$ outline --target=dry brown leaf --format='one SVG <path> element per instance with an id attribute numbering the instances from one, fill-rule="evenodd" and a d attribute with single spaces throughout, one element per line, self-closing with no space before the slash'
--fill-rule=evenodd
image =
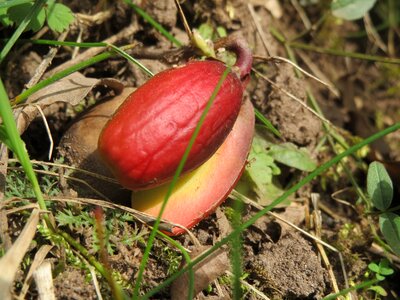
<path id="1" fill-rule="evenodd" d="M 194 266 L 194 278 L 195 276 L 194 285 L 194 295 L 196 295 L 209 285 L 213 281 L 223 274 L 229 269 L 229 259 L 227 253 L 224 249 L 220 248 L 199 263 Z M 171 300 L 188 299 L 188 294 L 189 278 L 188 273 L 186 273 L 173 282 L 171 289 Z M 209 248 L 204 246 L 195 249 L 191 254 L 191 256 L 195 257 L 199 255 Z"/>
<path id="2" fill-rule="evenodd" d="M 23 107 L 18 115 L 17 122 L 17 126 L 21 135 L 33 120 L 37 117 L 38 113 L 37 104 L 42 110 L 56 103 L 67 103 L 72 106 L 78 105 L 88 94 L 94 87 L 101 85 L 107 86 L 113 89 L 118 94 L 122 92 L 123 88 L 123 84 L 118 80 L 107 78 L 104 79 L 88 78 L 78 72 L 76 72 L 38 91 L 28 98 L 27 102 L 27 106 Z"/>
<path id="3" fill-rule="evenodd" d="M 0 299 L 7 300 L 12 298 L 10 294 L 15 276 L 20 264 L 28 249 L 33 239 L 36 232 L 36 228 L 39 221 L 39 209 L 34 209 L 24 228 L 19 236 L 12 246 L 0 260 Z"/>

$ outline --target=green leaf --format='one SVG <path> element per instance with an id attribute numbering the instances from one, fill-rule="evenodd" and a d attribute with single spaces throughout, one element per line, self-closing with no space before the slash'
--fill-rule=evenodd
<path id="1" fill-rule="evenodd" d="M 263 138 L 260 134 L 256 132 L 248 158 L 248 163 L 245 170 L 245 175 L 239 186 L 241 190 L 240 192 L 246 194 L 246 183 L 242 181 L 246 180 L 250 180 L 250 188 L 257 194 L 260 205 L 268 205 L 275 197 L 280 195 L 283 191 L 273 181 L 273 175 L 280 175 L 280 169 L 275 163 L 273 157 L 269 155 L 266 148 L 271 144 Z"/>
<path id="2" fill-rule="evenodd" d="M 10 140 L 5 127 L 2 123 L 2 125 L 0 125 L 0 141 L 4 143 L 11 151 L 15 152 L 15 150 L 12 144 L 12 141 Z"/>
<path id="3" fill-rule="evenodd" d="M 379 220 L 380 228 L 385 239 L 388 244 L 397 255 L 400 255 L 400 216 L 396 214 L 389 212 L 385 213 L 382 213 L 379 218 Z"/>
<path id="4" fill-rule="evenodd" d="M 272 145 L 268 153 L 277 161 L 283 164 L 300 170 L 309 172 L 313 171 L 316 167 L 316 163 L 312 160 L 308 151 L 304 148 L 297 148 L 294 144 L 290 143 L 286 143 L 278 145 Z"/>
<path id="5" fill-rule="evenodd" d="M 395 272 L 394 271 L 390 266 L 389 261 L 388 259 L 381 259 L 381 260 L 379 264 L 380 272 L 379 272 L 380 274 L 386 276 L 391 275 Z"/>
<path id="6" fill-rule="evenodd" d="M 52 2 L 54 3 L 49 4 L 46 9 L 47 21 L 48 26 L 54 31 L 58 32 L 62 32 L 67 29 L 69 25 L 73 22 L 74 18 L 74 16 L 70 8 L 62 4 Z"/>
<path id="7" fill-rule="evenodd" d="M 0 2 L 0 9 L 5 8 L 6 8 L 22 4 L 26 3 L 33 2 L 33 0 L 9 0 L 5 1 L 3 0 L 1 1 Z"/>
<path id="8" fill-rule="evenodd" d="M 203 23 L 199 26 L 198 31 L 199 34 L 205 39 L 212 40 L 213 38 L 214 33 L 214 29 L 211 24 L 207 22 L 208 23 Z"/>
<path id="9" fill-rule="evenodd" d="M 384 297 L 388 295 L 384 288 L 383 288 L 380 286 L 372 286 L 367 289 L 373 291 L 376 293 L 381 296 L 385 296 Z"/>
<path id="10" fill-rule="evenodd" d="M 331 9 L 334 16 L 340 18 L 347 20 L 354 20 L 362 18 L 374 5 L 376 2 L 376 0 L 333 0 L 331 4 Z"/>
<path id="11" fill-rule="evenodd" d="M 27 3 L 15 6 L 9 8 L 7 12 L 10 20 L 18 25 L 23 21 L 25 17 L 29 12 L 32 8 L 34 4 L 32 3 Z M 43 8 L 42 8 L 36 16 L 32 18 L 31 22 L 28 25 L 25 30 L 27 31 L 30 30 L 35 31 L 35 32 L 39 30 L 43 27 L 45 20 L 45 12 Z"/>
<path id="12" fill-rule="evenodd" d="M 369 269 L 375 273 L 379 273 L 380 269 L 378 265 L 375 263 L 373 262 L 369 264 L 368 267 Z"/>
<path id="13" fill-rule="evenodd" d="M 13 25 L 13 23 L 11 19 L 10 19 L 7 10 L 8 12 L 8 7 L 1 7 L 0 10 L 0 23 L 7 27 Z"/>
<path id="14" fill-rule="evenodd" d="M 385 168 L 382 163 L 376 162 L 372 162 L 369 166 L 368 170 L 367 179 L 367 191 L 372 201 L 373 206 L 382 211 L 384 211 L 390 207 L 392 201 L 393 195 L 393 185 L 391 180 Z"/>
<path id="15" fill-rule="evenodd" d="M 227 32 L 225 28 L 221 26 L 218 26 L 216 29 L 217 33 L 219 37 L 225 37 L 227 36 Z"/>

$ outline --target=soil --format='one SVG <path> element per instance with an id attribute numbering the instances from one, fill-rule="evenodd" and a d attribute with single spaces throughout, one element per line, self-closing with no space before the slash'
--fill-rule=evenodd
<path id="1" fill-rule="evenodd" d="M 304 75 L 298 76 L 292 66 L 280 60 L 264 60 L 259 57 L 277 56 L 288 57 L 285 47 L 271 33 L 270 28 L 280 31 L 287 38 L 296 36 L 305 31 L 301 15 L 288 1 L 201 0 L 183 2 L 182 7 L 190 26 L 196 28 L 206 23 L 215 28 L 222 27 L 229 33 L 240 31 L 256 55 L 253 66 L 275 85 L 256 75 L 252 76 L 244 96 L 282 133 L 279 142 L 289 142 L 306 149 L 319 164 L 329 161 L 342 146 L 336 142 L 333 149 L 326 141 L 327 134 L 322 120 L 304 106 L 312 107 L 308 95 L 313 95 L 324 117 L 347 144 L 354 144 L 362 138 L 400 121 L 400 73 L 399 66 L 325 55 L 303 50 L 293 50 L 299 66 L 330 84 L 329 88 Z M 104 226 L 107 232 L 106 240 L 110 248 L 106 259 L 100 257 L 92 204 L 85 204 L 85 198 L 101 199 L 128 206 L 130 202 L 129 192 L 113 181 L 111 173 L 103 167 L 96 150 L 99 131 L 126 94 L 145 82 L 149 78 L 133 64 L 120 57 L 113 57 L 82 70 L 81 74 L 87 78 L 112 78 L 118 81 L 85 82 L 78 80 L 69 84 L 88 88 L 76 95 L 73 104 L 65 95 L 79 88 L 63 86 L 46 99 L 43 108 L 56 148 L 51 162 L 62 163 L 112 178 L 107 181 L 61 167 L 55 173 L 54 183 L 49 183 L 41 176 L 41 183 L 49 190 L 56 185 L 59 198 L 65 199 L 50 206 L 57 224 L 112 271 L 128 295 L 132 292 L 150 232 L 147 227 L 122 210 L 104 208 Z M 342 290 L 346 283 L 337 253 L 327 250 L 324 254 L 311 238 L 269 215 L 265 215 L 242 233 L 243 299 L 263 299 L 260 294 L 271 299 L 320 299 L 334 291 L 334 280 Z M 308 232 L 317 232 L 321 238 L 342 253 L 348 282 L 356 284 L 372 278 L 367 264 L 385 257 L 375 246 L 370 224 L 378 230 L 377 217 L 365 215 L 365 207 L 360 203 L 348 176 L 339 165 L 302 188 L 291 199 L 291 203 L 276 210 L 277 214 Z M 70 28 L 65 40 L 104 41 L 131 25 L 132 33 L 117 40 L 116 45 L 136 44 L 131 54 L 155 74 L 197 55 L 190 47 L 177 50 L 166 38 L 122 1 L 62 1 L 81 17 Z M 57 246 L 47 254 L 53 265 L 54 286 L 57 299 L 98 299 L 98 292 L 106 299 L 112 299 L 112 289 L 104 277 L 97 273 L 98 291 L 87 261 L 63 242 L 51 241 Z M 338 22 L 330 16 L 319 29 L 305 34 L 299 41 L 328 48 L 337 47 L 348 51 L 365 52 L 385 56 L 369 38 L 350 39 L 345 36 L 364 30 L 362 22 Z M 400 193 L 400 132 L 397 131 L 370 145 L 367 152 L 357 159 L 347 159 L 347 166 L 361 188 L 365 189 L 366 167 L 370 161 L 379 160 L 384 163 L 393 179 L 396 200 Z M 20 94 L 47 54 L 49 47 L 25 44 L 14 50 L 0 71 L 10 98 Z M 174 238 L 184 247 L 192 251 L 192 255 L 210 247 L 232 232 L 232 201 L 226 201 L 218 210 L 191 230 L 192 234 Z M 220 249 L 225 256 L 211 257 L 206 267 L 197 269 L 196 299 L 232 299 L 232 294 L 228 247 Z M 157 237 L 144 274 L 142 294 L 158 286 L 185 264 L 179 250 L 163 239 Z M 15 108 L 26 119 L 20 129 L 31 158 L 48 162 L 48 138 L 42 119 L 37 111 Z M 138 5 L 178 39 L 187 44 L 188 39 L 173 0 L 137 1 Z M 26 220 L 15 213 L 3 217 L 0 204 L 0 221 L 9 225 L 1 228 L 0 248 L 9 247 L 7 241 L 15 242 Z M 379 284 L 388 292 L 387 299 L 399 298 L 399 259 L 391 257 L 395 274 Z M 77 60 L 71 47 L 60 47 L 48 70 L 63 68 L 67 62 Z M 282 187 L 290 187 L 306 174 L 291 170 L 280 176 Z M 317 22 L 324 8 L 322 4 L 304 6 L 306 14 L 313 24 Z M 26 255 L 26 262 L 32 260 L 41 243 L 47 244 L 43 230 L 35 236 L 35 244 Z M 19 270 L 13 293 L 18 296 L 29 268 L 25 265 Z M 168 287 L 151 299 L 183 299 Z M 246 202 L 242 218 L 247 220 L 260 210 L 256 205 Z M 315 227 L 316 210 L 311 200 L 316 194 L 319 201 L 320 225 Z M 9 182 L 8 195 L 17 197 L 15 207 L 28 204 L 20 199 L 33 197 L 12 194 Z M 373 300 L 375 293 L 360 289 L 355 295 Z M 26 299 L 35 299 L 37 295 L 36 285 L 31 283 Z M 43 31 L 38 38 L 58 39 L 51 31 Z M 172 290 L 187 286 L 183 279 L 172 284 Z M 9 36 L 11 29 L 1 29 L 1 38 Z M 73 198 L 81 198 L 80 204 L 67 202 Z M 69 213 L 81 217 L 69 218 L 59 212 Z M 254 6 L 254 16 L 248 8 L 248 2 Z M 27 31 L 22 37 L 31 39 L 32 33 Z M 43 171 L 55 171 L 49 167 L 43 167 Z M 392 57 L 400 56 L 398 48 Z M 399 46 L 399 33 L 394 39 Z M 80 48 L 78 56 L 87 51 Z M 257 33 L 255 23 L 262 29 Z M 4 207 L 11 210 L 11 202 Z"/>

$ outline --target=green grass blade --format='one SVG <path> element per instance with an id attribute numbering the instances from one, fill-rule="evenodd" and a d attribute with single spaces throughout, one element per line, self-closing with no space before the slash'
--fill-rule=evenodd
<path id="1" fill-rule="evenodd" d="M 230 234 L 224 238 L 191 262 L 191 263 L 174 274 L 158 286 L 143 296 L 143 299 L 148 299 L 169 285 L 180 276 L 187 271 L 189 267 L 192 267 L 198 263 L 225 244 L 231 241 L 234 236 L 239 234 L 252 225 L 260 218 L 276 206 L 284 201 L 302 187 L 310 182 L 346 157 L 361 149 L 363 147 L 383 137 L 388 134 L 398 130 L 400 130 L 400 122 L 399 122 L 367 138 L 339 154 L 329 161 L 322 165 L 305 177 L 272 202 L 272 203 L 261 210 L 235 230 Z"/>
<path id="2" fill-rule="evenodd" d="M 14 6 L 27 3 L 33 2 L 33 0 L 11 0 L 9 1 L 5 1 L 1 3 L 0 4 L 0 9 L 3 8 L 11 7 Z"/>
<path id="3" fill-rule="evenodd" d="M 273 125 L 259 110 L 255 108 L 255 115 L 258 119 L 260 121 L 274 134 L 278 137 L 280 138 L 281 136 L 281 134 Z"/>
<path id="4" fill-rule="evenodd" d="M 377 279 L 373 279 L 362 283 L 343 290 L 337 293 L 333 294 L 331 294 L 321 299 L 324 300 L 334 300 L 340 298 L 340 296 L 344 296 L 350 292 L 353 291 L 360 289 L 363 289 L 369 287 L 378 283 L 380 281 Z"/>
<path id="5" fill-rule="evenodd" d="M 186 264 L 190 264 L 191 263 L 191 259 L 188 253 L 184 247 L 181 244 L 165 234 L 161 232 L 157 233 L 171 244 L 180 250 L 186 262 Z M 194 298 L 194 272 L 192 268 L 188 268 L 189 278 L 189 285 L 188 287 L 189 291 L 188 296 L 188 300 L 190 300 Z"/>
<path id="6" fill-rule="evenodd" d="M 23 102 L 30 96 L 34 93 L 47 86 L 75 72 L 85 68 L 89 66 L 102 61 L 118 54 L 132 62 L 136 65 L 143 71 L 149 75 L 153 75 L 151 71 L 149 70 L 142 64 L 124 51 L 125 47 L 119 48 L 112 45 L 107 45 L 112 48 L 112 50 L 104 52 L 87 60 L 72 66 L 48 78 L 41 81 L 35 85 L 21 93 L 20 95 L 16 96 L 13 102 L 14 105 L 19 104 Z M 100 45 L 100 42 L 95 44 Z"/>
<path id="7" fill-rule="evenodd" d="M 143 10 L 135 4 L 128 0 L 123 0 L 123 1 L 134 9 L 136 13 L 142 17 L 144 19 L 163 35 L 170 41 L 174 44 L 179 47 L 183 44 L 178 40 L 171 34 L 160 24 L 155 20 L 148 14 Z"/>
<path id="8" fill-rule="evenodd" d="M 20 162 L 27 176 L 31 183 L 36 197 L 39 205 L 42 210 L 46 210 L 46 206 L 37 178 L 35 174 L 23 141 L 20 136 L 15 122 L 12 109 L 5 89 L 2 81 L 0 78 L 0 116 L 2 120 L 4 127 L 5 134 L 6 134 L 12 149 Z M 47 222 L 49 226 L 50 226 L 50 222 Z M 47 218 L 47 215 L 44 216 Z"/>
<path id="9" fill-rule="evenodd" d="M 233 295 L 233 299 L 238 300 L 242 299 L 241 278 L 243 274 L 242 265 L 242 246 L 243 242 L 240 230 L 239 233 L 232 236 L 231 245 L 231 261 L 233 277 L 233 289 L 232 293 Z M 234 210 L 232 224 L 234 230 L 240 227 L 242 222 L 243 202 L 239 200 L 235 200 L 233 205 Z"/>
<path id="10" fill-rule="evenodd" d="M 151 76 L 155 76 L 154 75 L 150 70 L 137 60 L 130 55 L 125 51 L 122 49 L 112 45 L 109 45 L 114 51 L 129 61 L 130 61 L 136 65 L 143 71 L 148 75 L 151 77 Z"/>
<path id="11" fill-rule="evenodd" d="M 19 38 L 18 43 L 30 43 L 39 45 L 60 46 L 67 46 L 84 48 L 101 47 L 107 47 L 110 45 L 109 44 L 102 42 L 82 42 L 62 41 L 53 40 L 39 39 L 20 39 Z M 8 39 L 2 39 L 2 41 L 8 41 Z"/>
<path id="12" fill-rule="evenodd" d="M 133 294 L 133 298 L 136 299 L 139 294 L 140 285 L 143 278 L 143 274 L 153 245 L 154 239 L 157 233 L 158 227 L 160 223 L 161 218 L 169 199 L 183 169 L 195 140 L 198 135 L 206 117 L 225 79 L 229 73 L 231 68 L 227 67 L 218 82 L 212 94 L 209 99 L 205 108 L 185 150 L 185 151 L 172 180 L 170 184 L 167 192 L 156 221 L 154 225 L 146 246 L 140 266 Z M 192 268 L 190 263 L 187 268 Z"/>
<path id="13" fill-rule="evenodd" d="M 30 96 L 34 93 L 43 88 L 75 72 L 85 68 L 89 66 L 102 61 L 116 54 L 114 51 L 107 51 L 91 58 L 83 62 L 79 63 L 64 70 L 48 78 L 41 81 L 35 85 L 21 93 L 21 94 L 15 97 L 13 104 L 19 104 L 23 102 Z"/>
<path id="14" fill-rule="evenodd" d="M 394 64 L 400 64 L 400 59 L 398 58 L 385 57 L 355 52 L 350 52 L 334 49 L 319 47 L 313 45 L 295 42 L 290 42 L 288 45 L 293 48 L 294 48 L 325 54 L 337 56 L 347 57 L 355 59 L 365 60 L 374 62 L 378 62 Z"/>
<path id="15" fill-rule="evenodd" d="M 1 51 L 0 54 L 0 64 L 2 63 L 4 59 L 7 55 L 22 33 L 29 24 L 32 18 L 37 15 L 40 10 L 43 6 L 45 4 L 46 0 L 39 0 L 34 2 L 34 4 L 29 12 L 15 31 L 12 36 Z"/>

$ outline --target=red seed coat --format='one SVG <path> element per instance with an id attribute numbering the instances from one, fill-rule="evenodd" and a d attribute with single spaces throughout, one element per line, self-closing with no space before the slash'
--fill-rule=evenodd
<path id="1" fill-rule="evenodd" d="M 133 190 L 149 188 L 159 185 L 171 179 L 174 174 L 203 111 L 226 67 L 222 63 L 215 61 L 199 61 L 189 63 L 183 66 L 167 70 L 156 75 L 129 96 L 103 130 L 99 138 L 98 151 L 103 159 L 123 186 Z M 190 153 L 184 169 L 185 172 L 194 169 L 203 163 L 217 150 L 231 130 L 239 112 L 241 106 L 243 91 L 242 83 L 236 74 L 230 72 L 224 81 L 204 122 Z"/>

